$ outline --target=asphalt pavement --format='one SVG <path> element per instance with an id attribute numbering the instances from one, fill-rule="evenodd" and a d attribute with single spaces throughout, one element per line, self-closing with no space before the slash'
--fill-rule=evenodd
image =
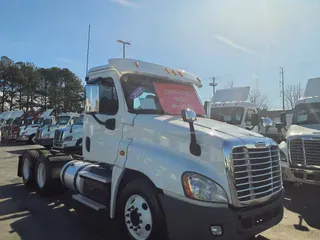
<path id="1" fill-rule="evenodd" d="M 21 179 L 17 177 L 17 173 L 18 155 L 25 150 L 37 148 L 37 146 L 30 146 L 23 144 L 10 143 L 12 144 L 0 144 L 0 240 L 14 240 L 18 239 L 29 240 L 49 240 L 53 239 L 84 240 L 121 239 L 116 229 L 115 223 L 111 222 L 106 213 L 98 213 L 90 209 L 75 202 L 68 193 L 50 198 L 39 197 L 33 190 L 26 189 L 22 183 Z M 320 187 L 302 185 L 300 186 L 290 186 L 286 187 L 286 196 L 284 201 L 285 207 L 285 212 L 284 217 L 281 223 L 261 234 L 257 239 L 266 240 L 290 240 L 294 239 L 313 240 L 320 240 Z"/>

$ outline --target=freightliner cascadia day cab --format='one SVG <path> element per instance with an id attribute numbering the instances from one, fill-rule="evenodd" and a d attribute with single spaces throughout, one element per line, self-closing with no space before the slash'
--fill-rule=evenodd
<path id="1" fill-rule="evenodd" d="M 22 110 L 15 110 L 17 111 L 13 111 L 13 112 L 9 119 L 7 119 L 6 123 L 0 127 L 1 134 L 1 138 L 8 139 L 9 135 L 10 135 L 10 131 L 9 131 L 13 125 L 14 126 L 19 125 L 21 121 L 21 117 L 24 115 L 24 111 Z"/>
<path id="2" fill-rule="evenodd" d="M 67 127 L 63 129 L 56 129 L 55 131 L 53 143 L 53 148 L 65 151 L 77 153 L 81 153 L 82 151 L 82 147 L 83 125 L 83 120 L 84 116 L 82 113 L 74 122 L 72 125 Z"/>
<path id="3" fill-rule="evenodd" d="M 34 144 L 37 142 L 35 141 L 37 130 L 42 127 L 51 124 L 55 124 L 54 116 L 52 116 L 54 113 L 54 109 L 48 109 L 40 115 L 40 117 L 31 122 L 33 124 L 28 124 L 24 126 L 20 127 L 17 138 L 17 141 L 22 142 L 26 142 L 30 144 Z"/>
<path id="4" fill-rule="evenodd" d="M 209 239 L 244 239 L 255 235 L 279 223 L 283 216 L 283 190 L 278 146 L 274 141 L 251 131 L 207 118 L 195 87 L 202 87 L 201 79 L 187 72 L 146 62 L 129 59 L 111 59 L 107 65 L 91 69 L 86 78 L 86 102 L 83 126 L 83 156 L 62 155 L 50 150 L 29 150 L 19 157 L 18 176 L 22 177 L 24 183 L 30 186 L 34 184 L 39 194 L 46 195 L 53 194 L 60 182 L 66 188 L 74 192 L 74 199 L 96 210 L 106 209 L 111 219 L 118 219 L 119 225 L 127 236 L 132 239 Z"/>
<path id="5" fill-rule="evenodd" d="M 56 122 L 55 124 L 51 124 L 41 127 L 43 128 L 38 129 L 36 136 L 36 143 L 47 148 L 49 148 L 53 146 L 53 141 L 56 128 L 57 129 L 63 129 L 72 125 L 77 118 L 79 117 L 79 113 L 67 112 L 63 113 L 60 113 L 57 117 Z"/>
<path id="6" fill-rule="evenodd" d="M 280 143 L 283 177 L 284 181 L 292 182 L 296 182 L 320 185 L 320 78 L 309 79 L 305 90 L 304 97 L 298 100 L 295 107 L 292 120 L 292 123 L 287 130 L 286 140 Z M 286 116 L 284 113 L 281 117 L 281 121 L 285 127 L 286 125 Z"/>

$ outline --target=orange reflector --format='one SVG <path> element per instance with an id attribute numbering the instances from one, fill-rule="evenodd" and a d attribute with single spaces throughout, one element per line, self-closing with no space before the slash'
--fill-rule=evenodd
<path id="1" fill-rule="evenodd" d="M 165 68 L 165 70 L 168 72 L 166 73 L 170 73 L 170 69 L 169 68 Z"/>
<path id="2" fill-rule="evenodd" d="M 179 71 L 179 74 L 182 78 L 183 76 L 183 72 Z"/>
<path id="3" fill-rule="evenodd" d="M 176 75 L 177 74 L 175 70 L 172 70 L 173 74 Z"/>
<path id="4" fill-rule="evenodd" d="M 201 82 L 200 78 L 198 77 L 196 78 L 198 82 Z"/>
<path id="5" fill-rule="evenodd" d="M 139 67 L 139 62 L 135 62 L 136 67 Z"/>
<path id="6" fill-rule="evenodd" d="M 125 154 L 125 153 L 122 149 L 120 152 L 121 157 L 122 156 L 126 155 Z"/>

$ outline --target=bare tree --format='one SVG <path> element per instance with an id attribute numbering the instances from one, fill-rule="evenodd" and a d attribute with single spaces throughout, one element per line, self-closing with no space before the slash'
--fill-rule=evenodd
<path id="1" fill-rule="evenodd" d="M 228 81 L 226 85 L 223 87 L 226 89 L 230 88 L 234 88 L 234 81 L 232 80 L 230 81 Z"/>
<path id="2" fill-rule="evenodd" d="M 288 109 L 292 109 L 294 108 L 297 101 L 297 100 L 303 96 L 303 91 L 300 86 L 300 84 L 289 84 L 291 85 L 287 85 L 285 91 L 285 100 L 286 108 Z"/>
<path id="3" fill-rule="evenodd" d="M 257 89 L 252 89 L 249 95 L 249 100 L 250 102 L 255 104 L 259 110 L 266 110 L 270 108 L 270 102 L 266 93 L 262 93 L 261 91 Z"/>

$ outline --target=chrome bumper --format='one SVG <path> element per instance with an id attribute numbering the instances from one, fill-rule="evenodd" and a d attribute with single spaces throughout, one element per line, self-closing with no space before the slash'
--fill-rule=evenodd
<path id="1" fill-rule="evenodd" d="M 310 184 L 315 185 L 320 185 L 320 171 L 318 170 L 314 170 L 298 168 L 294 168 L 289 166 L 289 164 L 283 163 L 282 164 L 282 175 L 283 181 L 294 182 Z"/>

